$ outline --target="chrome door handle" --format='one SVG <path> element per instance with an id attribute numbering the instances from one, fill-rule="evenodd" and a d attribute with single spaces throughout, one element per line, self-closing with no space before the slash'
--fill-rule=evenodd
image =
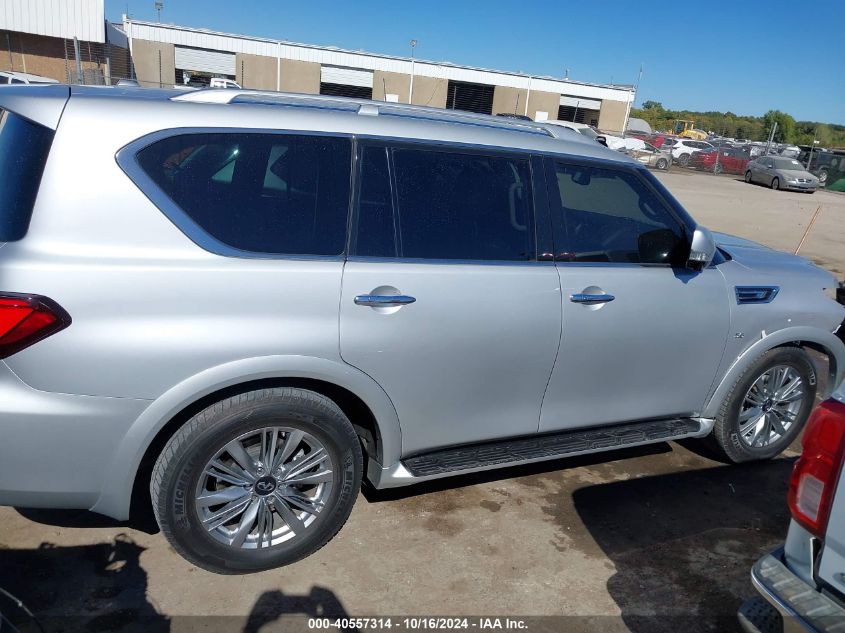
<path id="1" fill-rule="evenodd" d="M 354 304 L 359 305 L 373 307 L 390 307 L 410 304 L 416 301 L 415 297 L 404 295 L 376 295 L 367 294 L 363 295 L 359 295 L 354 298 Z"/>
<path id="2" fill-rule="evenodd" d="M 577 303 L 585 303 L 589 304 L 602 303 L 606 303 L 614 300 L 615 296 L 608 294 L 596 294 L 576 293 L 570 295 L 570 301 Z"/>

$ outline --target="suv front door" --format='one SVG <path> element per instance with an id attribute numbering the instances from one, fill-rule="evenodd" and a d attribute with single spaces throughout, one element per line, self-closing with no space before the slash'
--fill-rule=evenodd
<path id="1" fill-rule="evenodd" d="M 561 281 L 563 305 L 563 328 L 560 349 L 542 408 L 540 431 L 547 431 L 694 414 L 700 410 L 712 384 L 724 350 L 729 327 L 729 298 L 724 279 L 714 265 L 698 272 L 683 267 L 688 251 L 687 230 L 653 187 L 633 168 L 586 165 L 549 160 L 547 177 L 557 252 L 564 251 L 557 266 Z"/>
<path id="2" fill-rule="evenodd" d="M 444 446 L 536 433 L 543 394 L 553 366 L 560 335 L 561 319 L 559 280 L 553 261 L 537 261 L 537 244 L 550 239 L 550 228 L 537 240 L 534 217 L 549 228 L 548 211 L 544 190 L 535 198 L 532 188 L 532 162 L 529 156 L 415 145 L 393 146 L 370 142 L 359 147 L 358 189 L 350 255 L 345 265 L 340 310 L 340 348 L 343 359 L 376 379 L 394 403 L 401 426 L 404 455 Z M 542 184 L 542 162 L 536 162 Z"/>

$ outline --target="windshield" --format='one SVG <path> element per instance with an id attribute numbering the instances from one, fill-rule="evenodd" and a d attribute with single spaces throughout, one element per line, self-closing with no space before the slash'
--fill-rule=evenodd
<path id="1" fill-rule="evenodd" d="M 775 158 L 773 160 L 775 169 L 794 170 L 804 170 L 804 166 L 799 162 L 797 160 L 785 158 Z"/>
<path id="2" fill-rule="evenodd" d="M 585 128 L 580 128 L 578 131 L 582 134 L 588 137 L 588 138 L 595 139 L 598 135 L 592 128 L 588 127 L 583 127 Z"/>

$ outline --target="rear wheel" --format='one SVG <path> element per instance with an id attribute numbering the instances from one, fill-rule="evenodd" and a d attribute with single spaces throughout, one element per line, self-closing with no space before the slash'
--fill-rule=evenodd
<path id="1" fill-rule="evenodd" d="M 664 158 L 659 158 L 656 164 L 657 168 L 662 170 L 667 169 L 668 165 L 668 161 Z"/>
<path id="2" fill-rule="evenodd" d="M 155 464 L 150 488 L 156 518 L 165 536 L 176 551 L 195 565 L 217 573 L 245 573 L 278 567 L 303 559 L 327 543 L 340 529 L 351 512 L 360 486 L 363 466 L 360 444 L 351 423 L 335 403 L 321 395 L 304 389 L 274 388 L 241 394 L 214 404 L 192 418 L 170 439 Z"/>
<path id="3" fill-rule="evenodd" d="M 771 188 L 774 190 L 778 190 L 780 185 L 779 178 L 775 177 L 771 182 Z"/>
<path id="4" fill-rule="evenodd" d="M 772 349 L 761 355 L 736 381 L 720 408 L 711 437 L 711 445 L 724 457 L 733 462 L 740 462 L 773 458 L 788 447 L 801 431 L 813 407 L 817 387 L 815 370 L 807 353 L 798 348 L 785 347 Z"/>
<path id="5" fill-rule="evenodd" d="M 747 170 L 745 174 L 745 182 L 747 183 L 751 183 L 752 179 L 752 174 L 750 170 Z"/>
<path id="6" fill-rule="evenodd" d="M 828 173 L 827 169 L 821 169 L 818 174 L 819 182 L 822 187 L 826 182 L 828 177 Z"/>

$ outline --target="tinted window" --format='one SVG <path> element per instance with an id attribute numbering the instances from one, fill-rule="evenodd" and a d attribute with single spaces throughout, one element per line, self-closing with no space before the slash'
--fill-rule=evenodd
<path id="1" fill-rule="evenodd" d="M 399 248 L 401 256 L 411 258 L 524 261 L 534 259 L 532 194 L 528 159 L 417 149 L 396 149 L 392 151 L 400 232 Z"/>
<path id="2" fill-rule="evenodd" d="M 0 110 L 0 243 L 22 239 L 28 230 L 34 203 L 53 136 L 53 131 L 4 110 Z"/>
<path id="3" fill-rule="evenodd" d="M 557 191 L 567 230 L 570 256 L 573 261 L 666 264 L 681 264 L 686 256 L 686 240 L 681 226 L 651 190 L 635 174 L 609 169 L 558 163 L 556 167 Z"/>
<path id="4" fill-rule="evenodd" d="M 183 135 L 167 138 L 144 149 L 138 154 L 139 164 L 156 185 L 199 226 L 220 242 L 245 251 L 280 254 L 339 255 L 344 251 L 348 210 L 351 157 L 351 141 L 347 139 L 313 136 L 220 133 Z"/>
<path id="5" fill-rule="evenodd" d="M 383 147 L 370 147 L 366 146 L 362 148 L 360 187 L 359 194 L 357 227 L 353 252 L 359 256 L 392 257 L 397 256 L 393 207 L 391 197 L 390 176 L 388 166 L 388 150 Z"/>

